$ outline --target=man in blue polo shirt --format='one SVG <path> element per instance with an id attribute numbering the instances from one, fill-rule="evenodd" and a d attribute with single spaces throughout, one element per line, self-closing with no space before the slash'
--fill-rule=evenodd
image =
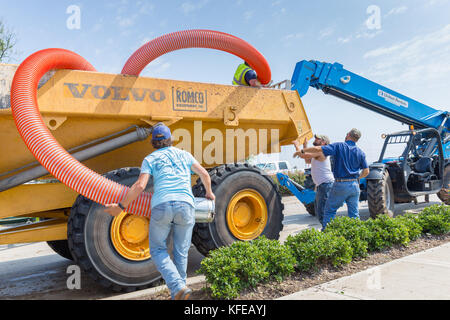
<path id="1" fill-rule="evenodd" d="M 356 144 L 361 136 L 361 132 L 354 128 L 347 133 L 345 141 L 331 144 L 324 146 L 307 148 L 300 151 L 300 153 L 314 153 L 325 156 L 333 156 L 334 160 L 333 172 L 335 180 L 326 203 L 324 211 L 324 216 L 322 225 L 324 230 L 328 222 L 334 218 L 338 209 L 346 202 L 348 210 L 348 216 L 352 218 L 359 218 L 359 210 L 358 210 L 360 190 L 359 185 L 359 179 L 366 177 L 369 173 L 368 167 L 365 154 Z"/>

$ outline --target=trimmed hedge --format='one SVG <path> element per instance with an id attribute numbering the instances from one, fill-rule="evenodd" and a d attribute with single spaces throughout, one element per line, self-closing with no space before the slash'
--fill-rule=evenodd
<path id="1" fill-rule="evenodd" d="M 364 257 L 368 255 L 369 242 L 372 235 L 372 231 L 365 222 L 358 219 L 354 219 L 347 217 L 339 217 L 329 222 L 325 231 L 326 233 L 330 233 L 336 236 L 341 236 L 348 240 L 353 250 L 353 258 L 360 257 Z"/>
<path id="2" fill-rule="evenodd" d="M 366 257 L 371 252 L 387 249 L 395 245 L 406 246 L 411 241 L 425 234 L 441 235 L 450 233 L 450 205 L 434 205 L 424 209 L 421 213 L 417 214 L 408 213 L 402 216 L 391 218 L 384 216 L 364 221 L 343 217 L 338 217 L 329 223 L 324 232 L 313 229 L 305 230 L 295 235 L 289 236 L 283 245 L 277 240 L 270 240 L 264 237 L 251 241 L 246 242 L 238 241 L 227 247 L 222 247 L 212 251 L 201 263 L 201 268 L 196 272 L 204 274 L 208 283 L 214 298 L 225 299 L 232 299 L 238 297 L 241 291 L 271 280 L 282 281 L 285 277 L 297 272 L 315 272 L 326 264 L 330 264 L 337 268 L 349 263 L 354 259 Z"/>
<path id="3" fill-rule="evenodd" d="M 450 206 L 440 205 L 442 206 L 436 206 L 428 207 L 423 210 L 418 218 L 418 222 L 421 226 L 424 233 L 429 233 L 434 235 L 438 235 L 443 234 L 450 232 Z"/>
<path id="4" fill-rule="evenodd" d="M 261 237 L 251 242 L 244 242 L 238 241 L 229 246 L 219 248 L 210 252 L 209 256 L 202 260 L 200 269 L 197 271 L 204 274 L 214 297 L 229 299 L 239 296 L 239 292 L 246 288 L 253 287 L 259 283 L 274 280 L 281 281 L 284 277 L 293 273 L 296 261 L 289 249 L 278 241 L 266 239 L 265 237 Z"/>
<path id="5" fill-rule="evenodd" d="M 408 236 L 411 241 L 415 240 L 421 236 L 423 231 L 423 229 L 422 225 L 419 220 L 420 215 L 409 213 L 408 213 L 401 216 L 399 216 L 395 218 L 406 226 L 408 231 Z"/>
<path id="6" fill-rule="evenodd" d="M 288 236 L 285 244 L 293 253 L 297 261 L 297 269 L 301 271 L 306 271 L 317 270 L 319 265 L 330 263 L 334 266 L 337 267 L 350 262 L 352 259 L 353 250 L 350 241 L 346 240 L 344 237 L 329 233 L 324 233 L 314 229 L 308 229 L 294 236 Z"/>
<path id="7" fill-rule="evenodd" d="M 377 251 L 385 249 L 397 244 L 400 245 L 406 245 L 410 242 L 408 228 L 404 222 L 403 224 L 401 220 L 389 218 L 390 217 L 384 215 L 374 219 L 370 219 L 365 222 L 369 229 L 371 233 L 369 240 L 369 251 Z"/>
<path id="8" fill-rule="evenodd" d="M 253 241 L 253 245 L 259 248 L 262 256 L 264 260 L 268 262 L 267 270 L 269 273 L 269 277 L 278 281 L 282 281 L 285 277 L 291 274 L 295 271 L 295 266 L 296 260 L 292 252 L 285 246 L 276 240 L 270 240 L 263 236 Z"/>

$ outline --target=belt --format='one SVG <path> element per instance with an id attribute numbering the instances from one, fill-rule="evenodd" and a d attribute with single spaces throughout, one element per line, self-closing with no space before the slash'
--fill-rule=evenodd
<path id="1" fill-rule="evenodd" d="M 358 181 L 358 179 L 335 179 L 336 182 L 351 182 Z"/>

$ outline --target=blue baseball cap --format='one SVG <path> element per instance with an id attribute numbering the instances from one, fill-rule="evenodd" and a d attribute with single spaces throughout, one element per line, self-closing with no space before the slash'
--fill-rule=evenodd
<path id="1" fill-rule="evenodd" d="M 152 135 L 152 140 L 158 141 L 167 139 L 171 138 L 171 133 L 170 128 L 163 124 L 158 124 L 153 128 Z"/>

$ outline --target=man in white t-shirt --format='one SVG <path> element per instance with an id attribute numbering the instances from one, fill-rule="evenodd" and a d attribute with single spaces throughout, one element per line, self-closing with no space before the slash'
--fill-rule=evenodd
<path id="1" fill-rule="evenodd" d="M 296 153 L 294 153 L 294 157 L 299 157 L 305 159 L 306 164 L 311 164 L 311 175 L 316 188 L 315 204 L 314 204 L 316 216 L 322 225 L 325 205 L 334 182 L 334 176 L 332 172 L 330 157 L 326 157 L 321 155 L 306 153 L 301 149 L 298 141 L 293 141 L 294 145 L 296 149 Z M 313 145 L 316 146 L 324 146 L 330 144 L 330 139 L 325 135 L 315 135 Z M 307 148 L 307 141 L 305 141 L 302 148 Z"/>

